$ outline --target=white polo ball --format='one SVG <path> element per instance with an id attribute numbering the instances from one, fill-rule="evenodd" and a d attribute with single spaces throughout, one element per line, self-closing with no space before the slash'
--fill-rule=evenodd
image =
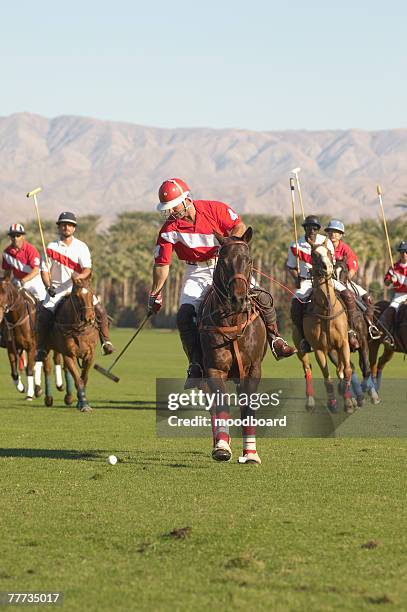
<path id="1" fill-rule="evenodd" d="M 114 455 L 110 455 L 108 458 L 108 463 L 112 465 L 113 465 L 117 464 L 118 460 L 116 456 Z"/>

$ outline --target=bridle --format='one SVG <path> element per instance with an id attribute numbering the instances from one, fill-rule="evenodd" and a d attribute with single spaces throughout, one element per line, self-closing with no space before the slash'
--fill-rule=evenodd
<path id="1" fill-rule="evenodd" d="M 222 299 L 229 302 L 232 296 L 231 293 L 231 286 L 234 281 L 241 280 L 245 282 L 245 300 L 247 300 L 249 296 L 250 281 L 252 273 L 253 262 L 250 256 L 249 270 L 247 274 L 236 273 L 230 278 L 226 279 L 224 273 L 222 266 L 223 259 L 221 257 L 222 251 L 225 251 L 228 247 L 236 245 L 244 245 L 249 255 L 249 247 L 248 243 L 242 240 L 232 240 L 226 243 L 221 246 L 218 252 L 217 275 L 219 276 L 220 284 L 216 282 L 216 276 L 214 275 L 213 283 L 212 286 L 217 296 Z"/>

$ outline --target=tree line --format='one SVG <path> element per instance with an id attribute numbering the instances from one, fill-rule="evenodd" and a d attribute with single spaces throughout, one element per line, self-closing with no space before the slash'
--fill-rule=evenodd
<path id="1" fill-rule="evenodd" d="M 163 219 L 155 213 L 126 212 L 118 215 L 113 224 L 106 228 L 102 228 L 102 218 L 96 215 L 87 215 L 79 218 L 76 237 L 86 242 L 91 250 L 93 262 L 93 282 L 96 293 L 100 296 L 115 324 L 119 326 L 136 326 L 144 315 L 151 282 L 154 246 Z M 254 233 L 251 249 L 257 281 L 273 293 L 282 329 L 288 324 L 291 294 L 271 279 L 288 286 L 293 291 L 293 286 L 285 267 L 289 243 L 293 238 L 292 219 L 274 216 L 243 214 L 244 223 L 253 227 Z M 358 256 L 359 262 L 358 282 L 370 291 L 376 300 L 388 295 L 383 283 L 383 277 L 389 263 L 383 227 L 380 221 L 370 219 L 346 225 L 345 241 L 351 246 Z M 151 321 L 156 327 L 173 327 L 178 306 L 178 298 L 181 286 L 184 265 L 174 254 L 169 277 L 163 292 L 164 304 L 159 314 Z M 397 258 L 396 248 L 400 241 L 407 238 L 407 212 L 387 223 L 395 258 Z M 33 221 L 25 225 L 27 233 L 26 238 L 42 252 L 37 225 Z M 43 225 L 46 243 L 55 238 L 56 232 L 55 221 L 45 221 Z M 7 246 L 7 236 L 1 243 L 2 250 Z M 323 228 L 329 217 L 321 216 Z M 300 233 L 302 219 L 298 218 L 298 228 Z"/>

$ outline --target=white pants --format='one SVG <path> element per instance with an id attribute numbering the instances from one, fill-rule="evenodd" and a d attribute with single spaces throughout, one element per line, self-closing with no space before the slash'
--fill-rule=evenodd
<path id="1" fill-rule="evenodd" d="M 398 310 L 399 306 L 405 301 L 407 300 L 407 293 L 398 293 L 393 296 L 393 299 L 390 304 L 390 307 L 392 307 L 396 310 Z"/>
<path id="2" fill-rule="evenodd" d="M 58 304 L 64 296 L 70 295 L 72 288 L 66 289 L 65 287 L 61 287 L 56 289 L 56 295 L 52 298 L 47 292 L 45 299 L 43 303 L 43 307 L 52 312 L 54 312 Z M 93 295 L 93 304 L 94 306 L 100 302 L 96 295 Z"/>
<path id="3" fill-rule="evenodd" d="M 24 288 L 34 296 L 37 300 L 42 301 L 46 298 L 46 291 L 40 273 L 36 276 L 23 284 Z"/>
<path id="4" fill-rule="evenodd" d="M 355 293 L 357 297 L 361 297 L 367 293 L 364 289 L 355 283 L 350 284 L 350 282 L 346 285 L 335 279 L 332 278 L 335 289 L 340 292 L 346 289 L 348 289 L 354 293 Z M 300 300 L 305 301 L 309 300 L 310 295 L 312 291 L 312 281 L 308 279 L 301 280 L 301 285 L 299 289 L 295 292 L 295 296 L 299 298 Z"/>
<path id="5" fill-rule="evenodd" d="M 197 312 L 200 304 L 208 287 L 212 285 L 214 272 L 216 264 L 214 263 L 209 265 L 205 262 L 201 262 L 197 265 L 186 264 L 180 298 L 180 306 L 184 304 L 191 304 Z M 256 285 L 254 277 L 252 276 L 250 286 L 255 287 Z"/>
<path id="6" fill-rule="evenodd" d="M 180 298 L 180 306 L 184 304 L 190 304 L 195 307 L 196 313 L 204 295 L 207 288 L 212 285 L 212 281 L 215 264 L 207 265 L 205 261 L 196 265 L 186 264 Z"/>

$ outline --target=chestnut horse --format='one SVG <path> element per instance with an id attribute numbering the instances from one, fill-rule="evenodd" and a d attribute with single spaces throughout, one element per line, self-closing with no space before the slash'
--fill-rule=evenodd
<path id="1" fill-rule="evenodd" d="M 316 359 L 323 375 L 328 397 L 328 408 L 335 413 L 337 409 L 337 400 L 335 399 L 334 386 L 329 372 L 328 361 L 329 351 L 336 351 L 338 358 L 338 363 L 336 367 L 338 378 L 344 381 L 344 411 L 351 414 L 354 410 L 350 392 L 352 371 L 350 360 L 350 351 L 348 339 L 348 324 L 346 311 L 342 303 L 336 295 L 332 279 L 333 271 L 333 265 L 332 256 L 325 242 L 319 246 L 311 243 L 312 271 L 312 281 L 313 289 L 309 311 L 304 314 L 304 335 L 314 350 Z"/>
<path id="2" fill-rule="evenodd" d="M 253 229 L 249 227 L 242 237 L 225 237 L 215 234 L 220 246 L 217 264 L 214 272 L 212 285 L 200 308 L 199 323 L 204 370 L 209 390 L 213 393 L 219 392 L 218 397 L 225 393 L 225 383 L 229 378 L 239 384 L 239 392 L 248 394 L 255 392 L 261 377 L 261 364 L 267 349 L 266 328 L 253 299 L 250 295 L 250 287 L 252 267 L 249 245 Z M 215 427 L 215 419 L 229 419 L 229 408 L 220 402 L 212 412 L 212 428 L 214 441 L 213 458 L 219 461 L 227 461 L 231 459 L 230 449 L 217 448 L 218 442 L 223 439 L 229 444 L 230 439 L 227 428 Z M 255 427 L 242 427 L 243 440 L 251 439 L 255 446 Z M 242 419 L 254 413 L 246 406 L 241 408 Z M 251 460 L 249 454 L 245 463 L 261 463 L 256 453 L 257 461 Z"/>
<path id="3" fill-rule="evenodd" d="M 63 299 L 57 307 L 53 326 L 49 333 L 46 347 L 48 350 L 53 349 L 63 354 L 65 368 L 73 378 L 77 391 L 77 406 L 81 412 L 91 412 L 92 410 L 86 398 L 86 387 L 89 371 L 93 362 L 95 350 L 99 336 L 93 303 L 93 294 L 89 280 L 73 280 L 73 287 L 71 293 Z M 44 365 L 46 376 L 50 374 L 49 356 L 47 355 Z M 51 397 L 48 386 L 46 392 L 46 401 L 50 402 Z M 69 389 L 68 394 L 65 398 L 65 403 L 69 405 Z M 81 361 L 80 372 L 77 364 Z"/>

